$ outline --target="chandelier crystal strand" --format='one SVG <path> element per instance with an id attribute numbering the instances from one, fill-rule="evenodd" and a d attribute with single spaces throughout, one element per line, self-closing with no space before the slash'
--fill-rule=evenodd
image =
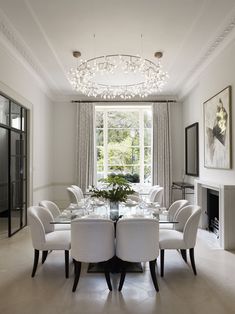
<path id="1" fill-rule="evenodd" d="M 81 61 L 76 67 L 71 69 L 68 74 L 68 78 L 73 88 L 79 92 L 90 97 L 96 97 L 98 96 L 104 99 L 113 99 L 117 97 L 124 99 L 130 99 L 137 96 L 142 97 L 146 97 L 159 91 L 160 91 L 165 84 L 168 77 L 168 74 L 162 70 L 162 67 L 159 59 L 162 55 L 162 52 L 158 57 L 156 52 L 155 55 L 158 59 L 158 63 L 156 64 L 149 60 L 139 56 L 119 54 L 103 56 Z"/>

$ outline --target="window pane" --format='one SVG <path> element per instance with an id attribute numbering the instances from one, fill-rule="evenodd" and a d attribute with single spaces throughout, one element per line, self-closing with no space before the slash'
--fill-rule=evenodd
<path id="1" fill-rule="evenodd" d="M 145 127 L 144 132 L 144 146 L 151 146 L 151 129 L 146 129 Z"/>
<path id="2" fill-rule="evenodd" d="M 151 147 L 145 147 L 144 150 L 144 163 L 146 164 L 150 164 L 151 162 Z"/>
<path id="3" fill-rule="evenodd" d="M 144 127 L 147 128 L 151 128 L 152 126 L 152 111 L 150 110 L 146 111 L 144 113 Z"/>
<path id="4" fill-rule="evenodd" d="M 125 175 L 130 174 L 134 174 L 138 176 L 139 178 L 139 167 L 133 166 L 116 165 L 112 165 L 108 166 L 108 175 L 112 173 L 118 174 L 121 173 Z"/>
<path id="5" fill-rule="evenodd" d="M 103 129 L 97 129 L 96 132 L 96 145 L 99 146 L 103 146 L 104 142 L 103 135 Z"/>
<path id="6" fill-rule="evenodd" d="M 140 156 L 139 148 L 134 148 L 123 146 L 119 146 L 115 145 L 117 146 L 112 146 L 108 148 L 108 155 L 109 165 L 115 164 L 118 165 L 124 165 L 135 164 L 139 164 L 139 154 Z"/>
<path id="7" fill-rule="evenodd" d="M 151 167 L 149 164 L 147 167 L 147 164 L 144 168 L 144 182 L 147 183 L 152 183 L 151 172 Z"/>
<path id="8" fill-rule="evenodd" d="M 4 97 L 0 95 L 0 123 L 7 125 L 9 125 L 9 100 Z"/>
<path id="9" fill-rule="evenodd" d="M 130 146 L 138 146 L 139 144 L 139 131 L 135 129 L 108 129 L 108 143 L 120 143 L 121 145 Z"/>
<path id="10" fill-rule="evenodd" d="M 104 178 L 104 169 L 102 164 L 97 164 L 97 180 L 102 179 L 100 178 Z"/>
<path id="11" fill-rule="evenodd" d="M 96 111 L 96 128 L 103 128 L 104 126 L 104 122 L 103 117 L 104 113 L 101 111 Z"/>
<path id="12" fill-rule="evenodd" d="M 103 147 L 97 147 L 97 162 L 98 164 L 102 164 L 103 166 L 104 155 L 104 151 Z"/>
<path id="13" fill-rule="evenodd" d="M 122 111 L 109 111 L 108 114 L 108 127 L 111 128 L 138 128 L 139 126 L 139 114 L 138 112 L 134 112 L 126 111 L 128 112 Z"/>
<path id="14" fill-rule="evenodd" d="M 21 129 L 21 107 L 18 105 L 14 103 L 12 103 L 11 106 L 11 125 L 12 127 L 17 129 Z"/>

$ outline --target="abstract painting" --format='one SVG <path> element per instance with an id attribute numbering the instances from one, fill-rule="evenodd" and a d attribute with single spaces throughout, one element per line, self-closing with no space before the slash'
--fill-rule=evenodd
<path id="1" fill-rule="evenodd" d="M 231 86 L 228 86 L 217 94 L 205 102 L 204 103 L 204 164 L 206 168 L 229 169 L 231 168 L 231 134 L 230 130 L 231 126 L 231 115 L 230 111 L 231 101 Z"/>

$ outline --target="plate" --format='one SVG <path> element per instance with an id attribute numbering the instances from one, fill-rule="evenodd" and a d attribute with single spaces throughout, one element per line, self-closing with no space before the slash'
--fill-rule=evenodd
<path id="1" fill-rule="evenodd" d="M 148 208 L 160 208 L 160 204 L 157 202 L 147 202 L 146 204 Z"/>
<path id="2" fill-rule="evenodd" d="M 124 203 L 126 207 L 131 207 L 139 205 L 138 204 L 138 202 L 130 200 L 128 200 Z"/>
<path id="3" fill-rule="evenodd" d="M 104 206 L 105 204 L 105 202 L 103 201 L 97 200 L 93 200 L 92 202 L 91 200 L 91 205 L 96 206 Z"/>

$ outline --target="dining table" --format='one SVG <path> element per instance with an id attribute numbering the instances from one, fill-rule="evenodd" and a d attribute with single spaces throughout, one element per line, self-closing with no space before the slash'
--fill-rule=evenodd
<path id="1" fill-rule="evenodd" d="M 76 205 L 78 204 L 70 204 L 70 206 L 63 210 L 60 215 L 54 218 L 51 224 L 70 224 L 72 220 L 80 218 L 104 218 L 113 220 L 115 223 L 118 219 L 125 218 L 154 218 L 158 220 L 160 224 L 173 224 L 178 223 L 176 220 L 174 221 L 168 219 L 168 214 L 166 209 L 160 207 L 156 204 L 152 203 L 144 205 L 144 207 L 140 207 L 140 205 L 138 202 L 124 203 L 120 203 L 118 209 L 112 209 L 108 204 L 101 201 L 96 201 L 91 204 L 89 208 L 84 204 Z"/>

